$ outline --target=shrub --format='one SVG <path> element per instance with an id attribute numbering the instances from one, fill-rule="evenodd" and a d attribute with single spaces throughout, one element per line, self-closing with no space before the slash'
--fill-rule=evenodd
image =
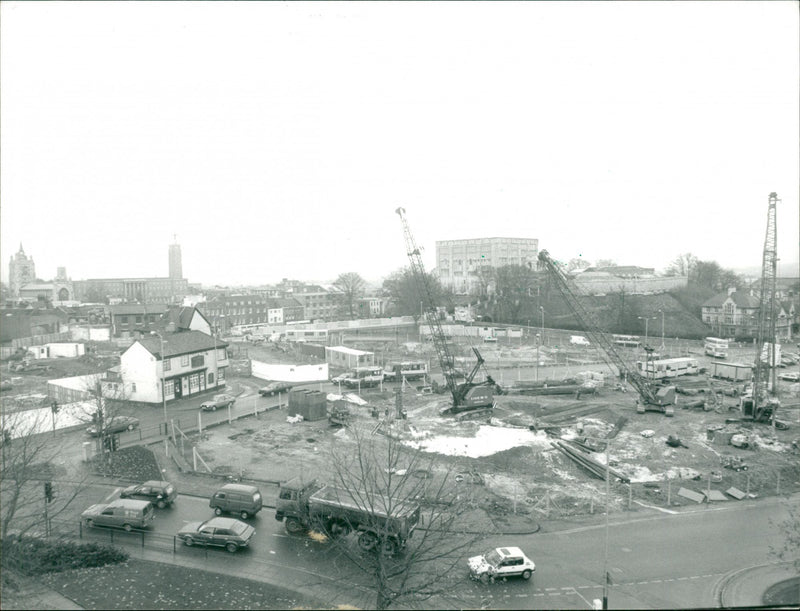
<path id="1" fill-rule="evenodd" d="M 80 568 L 90 568 L 125 562 L 128 558 L 128 553 L 111 546 L 93 543 L 80 543 L 64 540 L 51 540 L 28 536 L 6 538 L 2 543 L 2 564 L 6 567 L 16 569 L 28 575 L 34 575 Z"/>

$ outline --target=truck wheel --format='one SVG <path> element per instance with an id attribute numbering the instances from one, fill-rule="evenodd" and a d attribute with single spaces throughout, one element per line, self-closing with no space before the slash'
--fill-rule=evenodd
<path id="1" fill-rule="evenodd" d="M 359 545 L 362 550 L 369 550 L 373 548 L 377 542 L 377 537 L 371 533 L 365 532 L 360 535 L 358 541 Z"/>
<path id="2" fill-rule="evenodd" d="M 238 546 L 236 543 L 230 542 L 226 544 L 226 548 L 228 552 L 233 553 L 234 553 L 238 550 Z"/>
<path id="3" fill-rule="evenodd" d="M 221 508 L 220 507 L 216 507 L 214 510 L 215 515 L 218 516 L 222 515 L 223 512 Z"/>
<path id="4" fill-rule="evenodd" d="M 298 534 L 303 533 L 305 529 L 302 523 L 298 520 L 294 518 L 287 518 L 285 521 L 285 527 L 287 531 L 291 534 Z"/>
<path id="5" fill-rule="evenodd" d="M 532 572 L 529 570 L 525 570 L 522 574 L 522 578 L 525 580 L 529 580 L 531 578 Z"/>
<path id="6" fill-rule="evenodd" d="M 132 531 L 132 527 L 131 525 L 126 523 L 126 524 L 123 525 L 123 529 L 127 532 L 131 532 Z"/>
<path id="7" fill-rule="evenodd" d="M 398 546 L 395 540 L 390 538 L 386 538 L 382 543 L 381 548 L 382 553 L 387 556 L 394 555 L 397 551 Z"/>
<path id="8" fill-rule="evenodd" d="M 488 584 L 490 580 L 490 577 L 488 573 L 482 573 L 480 577 L 480 581 L 484 584 Z"/>
<path id="9" fill-rule="evenodd" d="M 343 536 L 347 536 L 350 532 L 350 526 L 345 522 L 338 520 L 331 520 L 328 524 L 326 529 L 329 534 L 334 537 Z"/>

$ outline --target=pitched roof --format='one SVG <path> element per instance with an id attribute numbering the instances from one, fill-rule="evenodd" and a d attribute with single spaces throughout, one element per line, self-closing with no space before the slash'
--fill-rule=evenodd
<path id="1" fill-rule="evenodd" d="M 219 340 L 215 341 L 213 337 L 199 331 L 183 331 L 181 332 L 163 334 L 164 346 L 164 356 L 170 357 L 217 348 L 223 348 L 229 345 Z M 155 335 L 137 340 L 134 344 L 139 343 L 160 361 L 161 357 L 162 342 L 159 336 Z"/>
<path id="2" fill-rule="evenodd" d="M 721 306 L 730 298 L 738 308 L 758 308 L 760 305 L 760 300 L 746 292 L 737 290 L 729 295 L 725 292 L 716 294 L 708 300 L 702 304 L 702 306 L 717 307 Z"/>
<path id="3" fill-rule="evenodd" d="M 162 317 L 162 321 L 165 325 L 167 324 L 174 323 L 177 329 L 188 330 L 190 329 L 190 325 L 195 312 L 196 312 L 202 316 L 202 313 L 194 307 L 188 306 L 170 306 Z"/>

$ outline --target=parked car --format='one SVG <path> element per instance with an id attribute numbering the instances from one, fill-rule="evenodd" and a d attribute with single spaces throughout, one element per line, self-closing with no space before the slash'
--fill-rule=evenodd
<path id="1" fill-rule="evenodd" d="M 349 377 L 349 373 L 346 372 L 330 378 L 330 381 L 335 384 L 340 383 L 342 383 L 345 379 Z"/>
<path id="2" fill-rule="evenodd" d="M 800 381 L 800 373 L 796 372 L 782 372 L 777 375 L 779 379 L 792 382 L 796 382 Z"/>
<path id="3" fill-rule="evenodd" d="M 120 498 L 129 498 L 149 501 L 161 509 L 171 505 L 175 500 L 177 496 L 177 490 L 175 486 L 169 482 L 165 481 L 150 480 L 138 485 L 129 486 L 120 493 Z"/>
<path id="4" fill-rule="evenodd" d="M 119 499 L 110 503 L 104 504 L 96 504 L 91 506 L 81 514 L 81 518 L 88 527 L 100 526 L 122 528 L 129 532 L 134 528 L 145 528 L 155 518 L 153 504 L 145 500 Z"/>
<path id="5" fill-rule="evenodd" d="M 497 337 L 491 336 L 484 336 L 482 340 L 486 343 L 497 343 L 498 341 Z"/>
<path id="6" fill-rule="evenodd" d="M 500 547 L 481 555 L 468 558 L 468 564 L 471 578 L 487 583 L 512 576 L 519 576 L 528 581 L 535 571 L 535 563 L 528 558 L 519 547 Z"/>
<path id="7" fill-rule="evenodd" d="M 114 416 L 105 421 L 103 428 L 106 434 L 112 434 L 132 430 L 139 426 L 139 421 L 137 418 L 126 416 Z M 92 436 L 100 436 L 102 432 L 98 424 L 93 424 L 87 428 L 87 433 Z"/>
<path id="8" fill-rule="evenodd" d="M 216 411 L 217 408 L 226 408 L 234 405 L 236 399 L 232 395 L 226 394 L 217 394 L 210 400 L 204 401 L 200 406 L 203 411 Z"/>
<path id="9" fill-rule="evenodd" d="M 270 382 L 267 386 L 260 388 L 258 392 L 262 396 L 274 395 L 280 392 L 288 392 L 293 386 L 293 384 L 286 382 Z"/>
<path id="10" fill-rule="evenodd" d="M 234 553 L 240 548 L 247 547 L 255 532 L 253 527 L 241 521 L 231 518 L 216 517 L 202 522 L 190 522 L 180 529 L 177 535 L 187 546 L 200 545 L 225 547 L 229 552 Z"/>

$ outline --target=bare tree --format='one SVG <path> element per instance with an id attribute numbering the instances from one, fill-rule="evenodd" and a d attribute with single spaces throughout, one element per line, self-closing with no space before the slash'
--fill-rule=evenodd
<path id="1" fill-rule="evenodd" d="M 3 415 L 2 424 L 2 445 L 0 449 L 0 493 L 2 500 L 0 507 L 0 540 L 12 534 L 21 535 L 31 532 L 48 532 L 48 521 L 62 513 L 70 504 L 82 487 L 81 482 L 71 484 L 69 488 L 57 487 L 54 481 L 56 460 L 63 452 L 63 442 L 58 438 L 53 436 L 50 430 L 50 407 L 41 409 L 11 412 Z"/>
<path id="2" fill-rule="evenodd" d="M 412 605 L 436 596 L 449 596 L 456 600 L 454 581 L 460 578 L 466 568 L 461 565 L 463 554 L 483 536 L 467 533 L 462 516 L 471 504 L 471 495 L 458 488 L 449 469 L 439 470 L 432 459 L 406 446 L 392 436 L 385 437 L 372 435 L 354 426 L 348 429 L 351 443 L 332 443 L 330 464 L 335 485 L 347 499 L 370 515 L 367 533 L 379 533 L 376 541 L 365 540 L 364 534 L 354 544 L 354 539 L 325 533 L 351 562 L 371 579 L 376 609 L 386 609 L 401 602 Z M 394 543 L 389 543 L 396 531 L 397 516 L 406 515 L 416 510 L 420 521 L 399 551 Z M 346 525 L 342 531 L 356 530 L 357 525 Z"/>
<path id="3" fill-rule="evenodd" d="M 105 379 L 104 374 L 87 375 L 83 390 L 87 393 L 87 399 L 83 403 L 81 419 L 91 424 L 95 431 L 97 455 L 101 457 L 110 469 L 113 464 L 113 453 L 116 449 L 115 438 L 115 421 L 122 415 L 122 411 L 127 395 L 123 382 Z"/>
<path id="4" fill-rule="evenodd" d="M 363 295 L 365 282 L 357 272 L 347 272 L 339 275 L 333 284 L 341 293 L 342 307 L 351 319 L 355 317 L 355 302 Z"/>
<path id="5" fill-rule="evenodd" d="M 698 258 L 690 253 L 684 253 L 677 256 L 671 263 L 666 270 L 666 274 L 670 276 L 687 276 L 691 275 L 698 262 Z"/>

